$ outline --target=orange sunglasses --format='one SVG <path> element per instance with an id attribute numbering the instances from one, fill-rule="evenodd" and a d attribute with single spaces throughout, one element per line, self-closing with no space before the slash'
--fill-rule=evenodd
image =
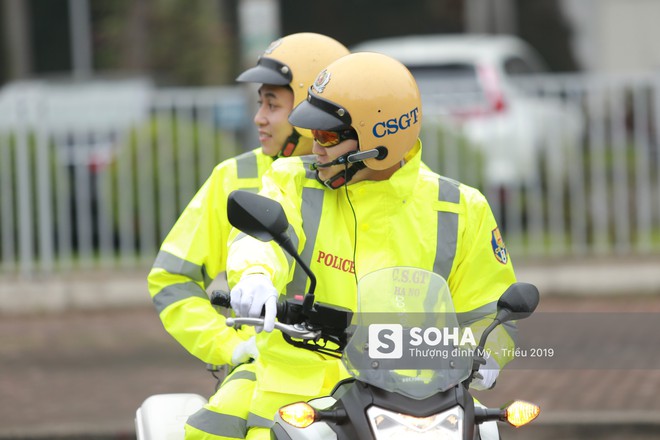
<path id="1" fill-rule="evenodd" d="M 314 139 L 321 147 L 327 148 L 335 146 L 344 141 L 349 139 L 358 140 L 357 132 L 353 128 L 340 131 L 329 131 L 312 129 L 311 131 Z"/>

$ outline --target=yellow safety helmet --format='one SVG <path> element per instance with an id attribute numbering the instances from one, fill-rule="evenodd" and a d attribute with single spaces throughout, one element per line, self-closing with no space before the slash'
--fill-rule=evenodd
<path id="1" fill-rule="evenodd" d="M 359 151 L 378 150 L 378 156 L 363 160 L 367 167 L 376 170 L 387 169 L 403 159 L 406 154 L 415 144 L 420 133 L 422 113 L 419 89 L 412 75 L 406 67 L 398 61 L 383 54 L 365 52 L 351 54 L 335 61 L 320 72 L 310 89 L 306 100 L 300 104 L 292 111 L 289 120 L 293 125 L 310 129 L 337 131 L 353 128 L 358 133 Z"/>
<path id="2" fill-rule="evenodd" d="M 306 98 L 308 90 L 321 70 L 333 61 L 350 53 L 346 47 L 334 39 L 321 34 L 304 32 L 288 35 L 272 42 L 259 59 L 256 66 L 248 69 L 239 75 L 235 81 L 267 84 L 271 85 L 290 86 L 294 95 L 294 107 Z M 313 138 L 310 131 L 296 127 L 297 131 L 302 135 L 308 138 Z"/>

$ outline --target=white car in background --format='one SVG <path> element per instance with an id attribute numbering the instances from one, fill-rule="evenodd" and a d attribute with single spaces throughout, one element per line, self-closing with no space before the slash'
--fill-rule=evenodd
<path id="1" fill-rule="evenodd" d="M 539 165 L 543 159 L 551 163 L 544 168 L 554 170 L 564 167 L 563 154 L 553 154 L 559 148 L 574 148 L 580 140 L 583 132 L 583 114 L 577 106 L 560 98 L 561 90 L 547 73 L 544 63 L 534 49 L 522 40 L 514 36 L 463 34 L 459 35 L 426 35 L 398 37 L 366 41 L 351 48 L 355 52 L 366 51 L 383 53 L 399 60 L 408 67 L 417 80 L 421 92 L 425 121 L 437 116 L 456 128 L 483 154 L 485 183 L 493 188 L 534 182 L 539 173 Z M 535 74 L 532 86 L 541 89 L 531 90 L 521 86 L 520 80 L 530 79 Z"/>

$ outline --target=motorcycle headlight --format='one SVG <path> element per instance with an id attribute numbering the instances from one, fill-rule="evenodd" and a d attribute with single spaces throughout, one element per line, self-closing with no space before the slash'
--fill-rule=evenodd
<path id="1" fill-rule="evenodd" d="M 366 412 L 376 440 L 383 440 L 408 438 L 413 436 L 417 439 L 461 439 L 463 435 L 463 410 L 459 407 L 455 407 L 443 412 L 427 417 L 420 418 L 394 412 L 372 406 Z"/>

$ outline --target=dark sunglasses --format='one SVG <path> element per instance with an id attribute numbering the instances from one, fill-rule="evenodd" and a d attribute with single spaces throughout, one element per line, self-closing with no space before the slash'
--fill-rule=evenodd
<path id="1" fill-rule="evenodd" d="M 321 147 L 327 148 L 335 146 L 344 141 L 350 139 L 354 140 L 358 140 L 358 136 L 356 130 L 352 129 L 348 129 L 340 131 L 329 131 L 312 129 L 311 131 L 314 139 Z"/>

